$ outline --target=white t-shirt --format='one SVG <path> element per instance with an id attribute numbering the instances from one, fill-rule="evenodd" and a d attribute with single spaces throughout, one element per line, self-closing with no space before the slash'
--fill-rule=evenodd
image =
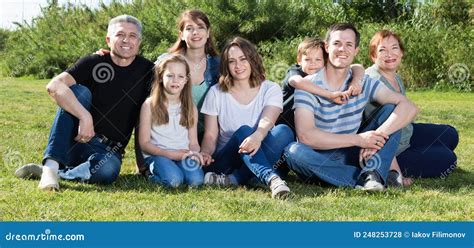
<path id="1" fill-rule="evenodd" d="M 259 91 L 253 100 L 247 105 L 240 104 L 230 93 L 221 91 L 219 85 L 214 85 L 209 91 L 204 101 L 201 111 L 201 113 L 218 117 L 219 130 L 219 134 L 217 146 L 217 151 L 223 148 L 225 144 L 229 141 L 234 132 L 242 126 L 247 125 L 251 127 L 256 127 L 265 106 L 275 106 L 283 110 L 283 98 L 281 89 L 276 83 L 266 80 L 261 83 Z"/>
<path id="2" fill-rule="evenodd" d="M 155 145 L 163 149 L 168 150 L 189 150 L 189 142 L 188 129 L 185 127 L 179 124 L 181 116 L 181 104 L 177 104 L 173 105 L 171 103 L 168 107 L 169 121 L 167 124 L 160 125 L 152 124 L 151 131 L 150 130 L 151 136 L 150 142 Z M 143 152 L 145 158 L 151 155 Z"/>

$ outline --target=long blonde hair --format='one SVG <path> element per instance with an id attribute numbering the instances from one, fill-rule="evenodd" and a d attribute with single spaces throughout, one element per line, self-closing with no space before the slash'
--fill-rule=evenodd
<path id="1" fill-rule="evenodd" d="M 160 125 L 169 123 L 169 114 L 167 108 L 168 100 L 166 96 L 163 81 L 163 75 L 169 63 L 181 63 L 185 65 L 186 71 L 186 82 L 179 96 L 181 105 L 181 116 L 179 124 L 189 129 L 194 125 L 195 118 L 194 117 L 194 106 L 192 98 L 192 86 L 189 77 L 190 69 L 183 55 L 173 54 L 165 58 L 157 65 L 155 65 L 154 79 L 151 94 L 151 103 L 152 123 Z"/>

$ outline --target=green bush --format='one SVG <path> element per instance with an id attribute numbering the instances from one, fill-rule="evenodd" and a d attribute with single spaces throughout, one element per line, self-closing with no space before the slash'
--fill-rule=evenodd
<path id="1" fill-rule="evenodd" d="M 49 6 L 42 9 L 42 15 L 34 20 L 31 25 L 19 23 L 16 31 L 8 32 L 0 31 L 0 54 L 3 47 L 1 70 L 4 75 L 19 76 L 32 75 L 38 78 L 49 78 L 61 72 L 74 63 L 80 57 L 106 47 L 105 36 L 108 20 L 112 17 L 122 14 L 134 15 L 142 21 L 144 27 L 141 54 L 154 61 L 158 55 L 164 52 L 174 43 L 177 36 L 176 20 L 184 9 L 197 8 L 208 14 L 212 24 L 212 31 L 218 48 L 221 48 L 226 41 L 234 36 L 243 36 L 258 45 L 259 51 L 263 56 L 268 78 L 279 83 L 283 77 L 288 66 L 295 63 L 297 45 L 304 37 L 317 36 L 324 38 L 327 26 L 335 22 L 353 22 L 358 28 L 362 35 L 359 55 L 355 61 L 367 67 L 371 65 L 367 55 L 367 46 L 372 35 L 381 28 L 392 28 L 401 35 L 407 48 L 402 67 L 400 71 L 409 88 L 417 88 L 454 89 L 464 91 L 472 91 L 474 69 L 472 48 L 474 39 L 472 14 L 474 9 L 472 4 L 465 1 L 447 1 L 419 4 L 408 1 L 358 2 L 353 3 L 344 1 L 340 3 L 322 2 L 315 0 L 280 1 L 276 0 L 244 0 L 240 1 L 218 0 L 143 1 L 137 0 L 131 3 L 114 2 L 107 6 L 103 4 L 97 9 L 90 9 L 85 6 L 60 6 L 53 0 Z"/>

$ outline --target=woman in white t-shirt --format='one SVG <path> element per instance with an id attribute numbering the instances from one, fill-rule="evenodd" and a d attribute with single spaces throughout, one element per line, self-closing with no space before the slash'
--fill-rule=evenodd
<path id="1" fill-rule="evenodd" d="M 264 69 L 261 57 L 252 43 L 245 39 L 236 37 L 225 45 L 221 57 L 221 74 L 218 85 L 212 87 L 206 96 L 201 111 L 205 116 L 205 130 L 201 152 L 204 161 L 206 174 L 204 180 L 205 184 L 228 185 L 236 185 L 245 184 L 255 176 L 271 188 L 273 198 L 285 198 L 290 191 L 285 182 L 281 178 L 278 168 L 283 162 L 281 158 L 284 147 L 295 139 L 290 128 L 284 125 L 273 126 L 282 110 L 282 93 L 280 87 L 271 81 L 265 80 Z"/>

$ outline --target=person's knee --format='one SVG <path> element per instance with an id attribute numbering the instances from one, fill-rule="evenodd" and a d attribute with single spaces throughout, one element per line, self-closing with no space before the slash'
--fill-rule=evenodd
<path id="1" fill-rule="evenodd" d="M 400 129 L 398 130 L 393 133 L 389 135 L 389 139 L 393 142 L 396 142 L 398 146 L 399 142 L 399 141 L 401 137 L 401 129 Z"/>
<path id="2" fill-rule="evenodd" d="M 149 172 L 152 174 L 158 174 L 158 167 L 160 163 L 160 157 L 156 156 L 151 156 L 145 159 L 145 163 L 148 168 Z"/>
<path id="3" fill-rule="evenodd" d="M 90 90 L 86 87 L 82 85 L 76 84 L 75 84 L 70 87 L 70 88 L 74 94 L 77 99 L 81 104 L 83 106 L 87 109 L 90 109 L 92 101 L 92 94 Z"/>
<path id="4" fill-rule="evenodd" d="M 202 170 L 199 174 L 199 172 L 193 173 L 187 178 L 187 184 L 191 187 L 195 187 L 203 185 L 204 181 L 204 176 Z"/>
<path id="5" fill-rule="evenodd" d="M 378 122 L 382 123 L 383 122 L 391 115 L 395 108 L 397 106 L 393 104 L 384 104 L 384 105 L 380 107 L 380 108 L 377 112 L 377 118 Z"/>
<path id="6" fill-rule="evenodd" d="M 294 154 L 294 152 L 296 148 L 293 147 L 297 144 L 297 142 L 293 142 L 289 144 L 284 148 L 284 155 L 285 157 L 289 157 L 293 152 Z"/>
<path id="7" fill-rule="evenodd" d="M 447 128 L 444 134 L 445 137 L 447 137 L 447 140 L 448 144 L 446 144 L 450 149 L 454 150 L 457 146 L 459 142 L 459 136 L 458 132 L 453 126 L 447 125 Z"/>
<path id="8" fill-rule="evenodd" d="M 162 182 L 163 186 L 170 188 L 176 188 L 182 185 L 183 183 L 183 177 L 177 174 L 172 174 L 174 175 L 167 175 L 167 176 L 162 178 Z"/>
<path id="9" fill-rule="evenodd" d="M 202 185 L 204 182 L 204 173 L 199 163 L 192 159 L 186 159 L 181 162 L 181 163 L 180 167 L 184 175 L 186 184 L 192 187 Z"/>
<path id="10" fill-rule="evenodd" d="M 283 156 L 287 162 L 288 166 L 293 166 L 293 163 L 298 160 L 298 158 L 301 154 L 303 149 L 304 150 L 305 149 L 305 145 L 301 143 L 296 142 L 292 142 L 287 146 L 285 147 Z"/>
<path id="11" fill-rule="evenodd" d="M 441 166 L 442 165 L 439 172 L 439 176 L 442 177 L 446 177 L 452 173 L 457 167 L 457 157 L 454 152 L 450 151 L 443 155 L 444 161 L 440 161 Z"/>
<path id="12" fill-rule="evenodd" d="M 285 150 L 285 155 L 289 156 L 298 154 L 300 150 L 304 149 L 305 147 L 305 145 L 301 143 L 297 142 L 293 142 L 289 144 L 286 146 L 284 152 Z"/>
<path id="13" fill-rule="evenodd" d="M 273 128 L 275 132 L 275 134 L 279 139 L 290 142 L 295 140 L 295 137 L 293 132 L 291 128 L 288 126 L 284 124 L 279 124 Z M 273 130 L 272 131 L 273 133 Z"/>
<path id="14" fill-rule="evenodd" d="M 244 125 L 235 131 L 234 135 L 235 135 L 240 139 L 242 139 L 242 141 L 249 136 L 254 132 L 253 128 L 247 125 Z"/>
<path id="15" fill-rule="evenodd" d="M 438 150 L 434 153 L 430 155 L 433 159 L 430 159 L 430 163 L 422 164 L 422 167 L 418 168 L 417 169 L 416 173 L 410 173 L 416 176 L 420 176 L 424 178 L 442 178 L 442 179 L 446 178 L 453 172 L 454 172 L 457 167 L 457 158 L 455 153 L 443 147 L 443 148 Z"/>
<path id="16" fill-rule="evenodd" d="M 92 175 L 90 182 L 100 184 L 110 184 L 116 181 L 119 175 L 121 163 L 119 159 L 112 155 L 108 156 L 103 154 L 95 154 L 90 157 L 89 161 L 91 166 L 90 171 Z"/>
<path id="17" fill-rule="evenodd" d="M 391 104 L 384 104 L 379 111 L 383 112 L 392 113 L 396 106 L 397 105 Z"/>
<path id="18" fill-rule="evenodd" d="M 158 179 L 159 178 L 158 182 L 165 187 L 170 188 L 176 188 L 183 184 L 184 178 L 183 174 L 179 170 L 177 166 L 169 159 L 165 157 L 159 156 L 153 156 L 146 160 L 149 164 L 151 173 L 154 175 L 158 175 Z"/>

